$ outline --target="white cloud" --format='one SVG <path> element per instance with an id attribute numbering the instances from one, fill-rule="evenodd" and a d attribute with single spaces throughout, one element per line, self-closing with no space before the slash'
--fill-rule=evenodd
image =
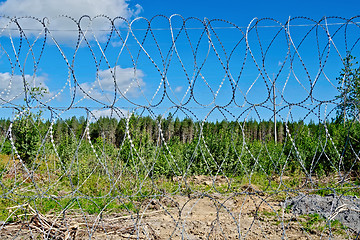
<path id="1" fill-rule="evenodd" d="M 97 120 L 101 117 L 110 117 L 118 119 L 118 120 L 124 117 L 128 117 L 130 113 L 129 111 L 123 109 L 119 109 L 117 108 L 115 109 L 99 109 L 91 111 L 91 116 L 90 121 L 93 122 Z"/>
<path id="2" fill-rule="evenodd" d="M 174 91 L 177 93 L 182 91 L 183 87 L 181 86 L 177 86 L 179 87 L 176 87 Z"/>
<path id="3" fill-rule="evenodd" d="M 138 16 L 143 10 L 143 9 L 141 5 L 137 4 L 135 6 L 136 9 L 135 12 L 132 13 L 136 16 Z"/>
<path id="4" fill-rule="evenodd" d="M 115 88 L 117 88 L 117 98 L 121 97 L 120 96 L 119 91 L 124 95 L 128 96 L 137 97 L 145 85 L 145 83 L 143 80 L 144 74 L 142 70 L 137 69 L 134 72 L 134 68 L 121 68 L 120 66 L 116 66 L 116 67 L 109 69 L 99 71 L 97 80 L 93 82 L 88 82 L 80 84 L 84 94 L 86 93 L 91 96 L 91 97 L 100 101 L 104 101 L 110 103 L 114 100 Z"/>
<path id="5" fill-rule="evenodd" d="M 23 17 L 30 16 L 42 19 L 46 16 L 49 20 L 49 26 L 50 31 L 56 40 L 76 40 L 78 35 L 78 28 L 74 21 L 63 17 L 57 18 L 61 15 L 66 15 L 78 21 L 81 16 L 86 15 L 92 18 L 99 15 L 105 15 L 111 18 L 119 16 L 129 19 L 138 16 L 143 10 L 141 6 L 137 4 L 131 9 L 127 0 L 42 0 L 8 0 L 0 4 L 0 15 L 3 15 L 11 17 Z M 31 19 L 20 19 L 19 22 L 22 28 L 41 29 L 41 24 Z M 106 29 L 110 27 L 110 22 L 104 18 L 91 22 L 93 29 L 101 28 L 102 29 Z M 10 21 L 6 21 L 6 18 L 1 18 L 1 27 L 6 26 L 9 28 L 16 27 L 15 23 L 7 26 Z M 89 23 L 88 19 L 84 19 L 83 24 L 80 25 L 86 30 Z M 29 31 L 29 33 L 36 36 L 41 32 L 37 31 Z M 116 22 L 120 25 L 120 20 Z M 65 31 L 63 30 L 74 30 L 72 31 Z M 101 38 L 101 32 L 99 37 Z"/>
<path id="6" fill-rule="evenodd" d="M 40 76 L 35 76 L 27 75 L 23 76 L 19 75 L 13 75 L 8 72 L 3 72 L 5 73 L 0 73 L 0 97 L 2 98 L 1 102 L 5 101 L 8 102 L 20 99 L 22 101 L 24 98 L 24 77 L 27 84 L 28 84 L 29 88 L 36 87 L 41 87 L 45 89 L 47 93 L 43 98 L 46 99 L 52 96 L 47 85 L 46 86 L 45 82 L 48 78 L 44 75 Z"/>
<path id="7" fill-rule="evenodd" d="M 55 17 L 59 15 L 67 15 L 77 19 L 83 15 L 87 15 L 93 17 L 97 15 L 104 14 L 112 18 L 119 16 L 130 18 L 137 15 L 142 11 L 142 7 L 138 4 L 135 5 L 135 9 L 128 8 L 130 7 L 126 0 L 103 0 L 99 1 L 89 0 L 7 0 L 0 5 L 0 13 L 9 16 L 18 16 L 16 17 L 31 16 L 40 18 L 47 17 Z"/>

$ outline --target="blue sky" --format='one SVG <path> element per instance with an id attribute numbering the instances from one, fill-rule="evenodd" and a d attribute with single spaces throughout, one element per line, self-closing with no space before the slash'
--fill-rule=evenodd
<path id="1" fill-rule="evenodd" d="M 289 16 L 304 16 L 318 19 L 324 16 L 333 16 L 352 17 L 360 14 L 360 5 L 358 1 L 354 0 L 350 0 L 338 1 L 334 0 L 324 1 L 306 0 L 300 1 L 241 1 L 227 0 L 219 1 L 193 0 L 169 1 L 155 0 L 151 1 L 141 0 L 133 3 L 139 3 L 144 9 L 142 15 L 149 18 L 156 14 L 163 14 L 168 16 L 175 13 L 181 14 L 186 17 L 195 16 L 201 18 L 206 17 L 210 19 L 217 18 L 221 18 L 226 19 L 240 25 L 246 26 L 254 17 L 260 18 L 269 17 L 277 19 L 280 21 L 286 21 Z"/>
<path id="2" fill-rule="evenodd" d="M 335 105 L 325 104 L 313 109 L 321 101 L 332 100 L 337 94 L 337 77 L 341 68 L 341 59 L 349 46 L 355 43 L 360 34 L 359 28 L 349 24 L 347 32 L 337 24 L 345 21 L 338 19 L 327 19 L 329 33 L 334 33 L 340 28 L 329 47 L 323 20 L 322 27 L 310 31 L 315 23 L 304 18 L 292 20 L 290 30 L 293 43 L 300 48 L 289 47 L 292 58 L 288 57 L 288 42 L 284 31 L 276 35 L 281 28 L 279 24 L 269 19 L 260 20 L 257 36 L 256 31 L 248 32 L 249 52 L 242 33 L 254 18 L 274 18 L 284 25 L 289 17 L 304 16 L 318 21 L 324 16 L 337 16 L 347 18 L 360 14 L 360 5 L 355 1 L 225 1 L 139 1 L 109 0 L 96 2 L 85 0 L 72 1 L 68 0 L 59 1 L 7 0 L 0 7 L 0 12 L 9 16 L 49 16 L 52 38 L 48 36 L 44 50 L 40 56 L 44 39 L 41 24 L 35 20 L 23 19 L 19 21 L 33 49 L 29 52 L 29 45 L 22 39 L 19 53 L 20 39 L 16 25 L 3 18 L 1 22 L 3 29 L 0 39 L 1 46 L 0 85 L 2 117 L 12 115 L 14 105 L 23 105 L 23 79 L 36 86 L 42 85 L 49 92 L 41 101 L 54 109 L 53 114 L 66 118 L 73 115 L 86 115 L 88 108 L 96 117 L 110 115 L 114 108 L 120 116 L 134 110 L 145 115 L 175 113 L 180 117 L 188 116 L 200 119 L 220 120 L 225 117 L 229 120 L 251 118 L 266 120 L 272 119 L 272 94 L 270 90 L 272 81 L 276 76 L 276 100 L 279 119 L 301 119 L 312 109 L 307 119 L 323 119 Z M 127 26 L 119 20 L 115 23 L 121 36 L 113 36 L 107 45 L 108 32 L 99 30 L 108 29 L 110 23 L 104 18 L 98 17 L 92 21 L 93 31 L 86 31 L 89 47 L 83 39 L 80 47 L 75 48 L 78 37 L 75 24 L 68 18 L 55 18 L 60 14 L 66 14 L 77 19 L 85 13 L 91 17 L 102 14 L 112 17 L 119 15 L 134 21 L 132 26 L 134 35 L 127 36 Z M 175 49 L 172 44 L 168 18 L 158 17 L 152 20 L 153 37 L 149 32 L 144 42 L 148 22 L 143 18 L 150 19 L 159 13 L 169 17 L 174 14 L 181 14 L 184 18 L 195 17 L 200 19 L 191 19 L 186 22 L 190 43 L 184 31 L 180 32 Z M 240 27 L 241 32 L 228 22 L 212 21 L 211 44 L 203 33 L 204 25 L 200 22 L 205 19 L 222 19 L 230 21 Z M 171 20 L 175 37 L 182 25 L 182 19 L 174 15 Z M 85 18 L 81 22 L 85 30 L 90 21 Z M 360 48 L 358 42 L 352 51 L 355 56 Z M 261 52 L 270 46 L 264 60 Z M 192 52 L 197 44 L 196 62 Z M 35 101 L 31 106 L 36 108 L 40 103 Z M 182 105 L 182 111 L 175 109 Z M 74 68 L 69 68 L 74 60 Z M 305 34 L 306 40 L 300 43 Z M 234 83 L 238 88 L 233 91 Z M 44 114 L 50 117 L 50 111 Z M 213 108 L 220 105 L 220 110 Z M 228 65 L 228 71 L 223 70 Z"/>

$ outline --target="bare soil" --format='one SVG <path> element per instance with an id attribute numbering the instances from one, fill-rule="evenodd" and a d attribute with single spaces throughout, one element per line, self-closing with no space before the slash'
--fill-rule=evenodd
<path id="1" fill-rule="evenodd" d="M 283 207 L 283 201 L 276 195 L 266 195 L 260 192 L 253 186 L 244 186 L 240 193 L 228 195 L 217 193 L 194 193 L 187 195 L 171 195 L 164 197 L 145 200 L 138 205 L 139 213 L 121 211 L 114 213 L 106 213 L 95 215 L 91 215 L 80 212 L 73 212 L 69 211 L 63 219 L 59 216 L 34 214 L 28 222 L 15 222 L 10 224 L 0 223 L 0 239 L 294 239 L 298 240 L 307 239 L 356 239 L 356 233 L 350 229 L 338 229 L 326 227 L 326 221 L 317 223 L 307 224 L 312 219 L 292 213 L 292 211 Z M 192 179 L 198 184 L 211 185 L 212 181 L 205 177 L 199 176 Z"/>

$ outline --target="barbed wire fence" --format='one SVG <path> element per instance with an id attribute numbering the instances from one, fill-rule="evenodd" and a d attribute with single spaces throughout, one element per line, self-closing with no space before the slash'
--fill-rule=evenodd
<path id="1" fill-rule="evenodd" d="M 0 109 L 1 113 L 0 174 L 0 235 L 2 239 L 279 239 L 307 238 L 312 239 L 358 239 L 360 234 L 359 167 L 359 71 L 354 57 L 359 56 L 360 18 L 325 17 L 319 20 L 302 17 L 289 18 L 285 23 L 270 18 L 254 19 L 245 27 L 220 19 L 184 18 L 178 14 L 170 17 L 159 15 L 151 19 L 137 18 L 131 21 L 120 17 L 112 19 L 106 16 L 73 18 L 68 16 L 39 19 L 32 17 L 2 17 L 0 33 Z"/>

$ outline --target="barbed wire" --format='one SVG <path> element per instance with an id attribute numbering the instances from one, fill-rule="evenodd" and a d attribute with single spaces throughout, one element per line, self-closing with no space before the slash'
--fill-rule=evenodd
<path id="1" fill-rule="evenodd" d="M 302 235 L 310 238 L 353 239 L 359 236 L 359 175 L 360 163 L 358 65 L 355 58 L 360 52 L 360 18 L 324 17 L 319 20 L 303 17 L 291 17 L 284 23 L 272 18 L 253 19 L 246 27 L 221 19 L 185 18 L 179 15 L 166 16 L 158 15 L 150 19 L 141 17 L 130 20 L 99 15 L 93 18 L 86 16 L 77 19 L 67 16 L 40 19 L 33 17 L 0 17 L 0 109 L 2 118 L 0 122 L 0 235 L 2 239 L 97 239 L 101 238 L 114 239 L 253 239 L 294 238 Z"/>

